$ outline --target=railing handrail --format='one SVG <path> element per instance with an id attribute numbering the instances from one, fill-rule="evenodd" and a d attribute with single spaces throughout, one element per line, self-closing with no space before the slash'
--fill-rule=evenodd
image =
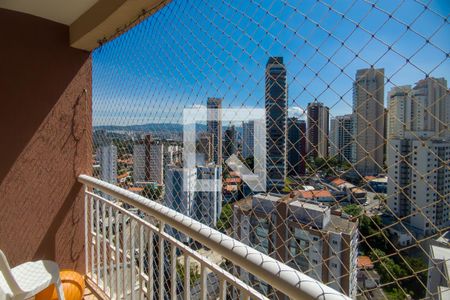
<path id="1" fill-rule="evenodd" d="M 325 300 L 344 299 L 350 299 L 350 298 L 314 279 L 242 243 L 212 228 L 156 202 L 109 183 L 87 175 L 80 175 L 77 180 L 87 186 L 95 188 L 139 209 L 148 214 L 160 220 L 164 223 L 191 237 L 229 260 L 235 264 L 254 274 L 281 292 L 294 299 L 321 299 Z"/>

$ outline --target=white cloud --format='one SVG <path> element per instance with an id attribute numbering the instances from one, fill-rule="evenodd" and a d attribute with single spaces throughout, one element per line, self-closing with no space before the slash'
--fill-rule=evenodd
<path id="1" fill-rule="evenodd" d="M 303 108 L 296 106 L 292 106 L 294 107 L 289 107 L 288 112 L 288 116 L 291 117 L 296 117 L 303 120 L 306 120 L 306 110 L 302 109 Z"/>

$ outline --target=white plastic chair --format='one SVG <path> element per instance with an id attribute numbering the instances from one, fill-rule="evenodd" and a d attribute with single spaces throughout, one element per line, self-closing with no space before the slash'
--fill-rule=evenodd
<path id="1" fill-rule="evenodd" d="M 11 269 L 7 260 L 3 252 L 0 249 L 0 298 L 15 300 L 20 300 L 32 297 L 52 284 L 54 284 L 56 288 L 59 300 L 64 300 L 64 296 L 63 289 L 59 274 L 59 267 L 55 262 L 51 261 L 43 260 L 32 262 L 27 262 Z"/>

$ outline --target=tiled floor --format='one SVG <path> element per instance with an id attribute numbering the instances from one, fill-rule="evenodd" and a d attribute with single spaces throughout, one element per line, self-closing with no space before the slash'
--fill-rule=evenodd
<path id="1" fill-rule="evenodd" d="M 86 300 L 93 300 L 102 299 L 98 297 L 97 294 L 96 294 L 88 287 L 86 287 L 84 293 L 84 297 L 82 297 Z"/>

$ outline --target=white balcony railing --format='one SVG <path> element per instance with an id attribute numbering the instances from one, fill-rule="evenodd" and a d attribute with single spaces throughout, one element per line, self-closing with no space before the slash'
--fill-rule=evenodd
<path id="1" fill-rule="evenodd" d="M 116 186 L 86 175 L 81 175 L 78 180 L 85 185 L 86 272 L 88 280 L 110 298 L 151 299 L 254 299 L 281 298 L 285 295 L 293 299 L 348 299 L 348 297 L 276 260 L 230 237 L 162 205 Z M 213 262 L 194 249 L 177 240 L 165 231 L 166 226 L 170 226 L 221 256 L 235 267 L 242 268 L 259 279 L 270 284 L 274 291 L 271 295 L 264 295 L 229 272 L 226 263 L 219 264 Z M 191 261 L 197 263 L 199 272 L 192 271 Z"/>

